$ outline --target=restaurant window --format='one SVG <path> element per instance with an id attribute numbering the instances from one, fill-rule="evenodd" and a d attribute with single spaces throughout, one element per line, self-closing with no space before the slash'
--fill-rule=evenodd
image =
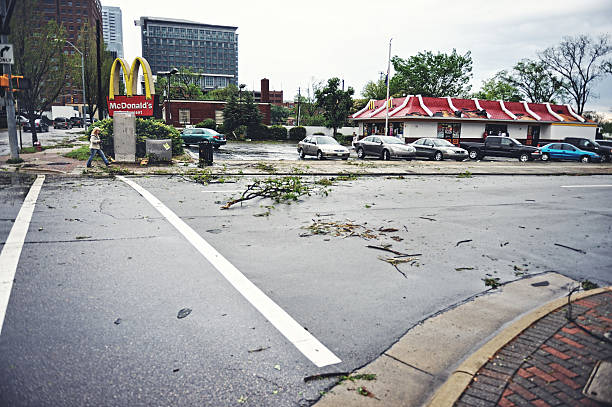
<path id="1" fill-rule="evenodd" d="M 440 138 L 446 139 L 455 144 L 459 144 L 460 137 L 461 131 L 461 123 L 438 123 L 437 133 L 437 137 Z"/>
<path id="2" fill-rule="evenodd" d="M 404 125 L 403 127 L 403 122 L 396 122 L 392 123 L 392 135 L 396 137 L 399 137 L 403 136 L 403 131 Z"/>
<path id="3" fill-rule="evenodd" d="M 179 123 L 184 125 L 186 124 L 190 124 L 190 109 L 179 109 Z"/>

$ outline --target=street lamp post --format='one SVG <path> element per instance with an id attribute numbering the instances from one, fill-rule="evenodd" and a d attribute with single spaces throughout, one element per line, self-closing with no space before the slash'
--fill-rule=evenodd
<path id="1" fill-rule="evenodd" d="M 173 68 L 169 71 L 161 71 L 157 73 L 159 75 L 168 77 L 167 78 L 167 105 L 166 120 L 167 124 L 172 124 L 172 119 L 170 105 L 170 99 L 171 101 L 170 92 L 170 86 L 171 76 L 179 72 L 178 68 Z"/>
<path id="2" fill-rule="evenodd" d="M 85 119 L 86 119 L 85 115 L 86 95 L 85 83 L 84 70 L 84 56 L 83 54 L 74 44 L 67 40 L 64 41 L 71 46 L 80 54 L 82 62 L 81 66 L 82 70 L 82 82 L 83 104 L 83 120 L 85 123 Z M 91 112 L 89 112 L 90 123 L 91 122 L 92 122 Z"/>
<path id="3" fill-rule="evenodd" d="M 389 78 L 390 72 L 391 48 L 391 45 L 392 37 L 389 42 L 389 48 L 388 65 L 386 79 L 386 102 L 385 100 L 386 105 L 385 126 L 385 136 L 389 136 L 388 131 L 389 109 L 389 94 L 390 76 Z"/>

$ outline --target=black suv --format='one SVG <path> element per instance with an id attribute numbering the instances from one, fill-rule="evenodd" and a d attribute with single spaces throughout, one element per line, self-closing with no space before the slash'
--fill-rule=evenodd
<path id="1" fill-rule="evenodd" d="M 67 118 L 63 117 L 56 117 L 53 122 L 53 127 L 56 129 L 61 129 L 59 128 L 66 129 L 71 129 L 72 125 L 71 121 Z"/>
<path id="2" fill-rule="evenodd" d="M 75 116 L 76 117 L 70 117 L 70 121 L 73 127 L 83 127 L 83 119 Z"/>
<path id="3" fill-rule="evenodd" d="M 593 152 L 601 156 L 601 162 L 609 162 L 612 155 L 612 148 L 606 146 L 600 145 L 597 141 L 584 138 L 567 137 L 564 141 L 580 149 Z"/>

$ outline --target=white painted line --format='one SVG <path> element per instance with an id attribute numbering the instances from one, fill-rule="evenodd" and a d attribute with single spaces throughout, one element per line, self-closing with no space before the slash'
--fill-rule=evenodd
<path id="1" fill-rule="evenodd" d="M 28 230 L 38 196 L 45 178 L 45 175 L 39 175 L 32 185 L 22 205 L 0 254 L 0 335 L 1 333 L 16 271 L 22 249 Z"/>
<path id="2" fill-rule="evenodd" d="M 561 188 L 608 188 L 612 187 L 612 184 L 602 184 L 600 185 L 577 185 L 561 186 Z"/>
<path id="3" fill-rule="evenodd" d="M 153 195 L 138 184 L 122 176 L 116 177 L 133 188 L 167 219 L 238 291 L 242 295 L 279 331 L 301 352 L 318 367 L 322 367 L 339 363 L 342 361 L 328 349 L 248 279 L 242 273 L 196 232 Z"/>

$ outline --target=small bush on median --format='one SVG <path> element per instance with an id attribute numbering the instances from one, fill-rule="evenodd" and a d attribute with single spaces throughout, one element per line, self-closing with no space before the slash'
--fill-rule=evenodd
<path id="1" fill-rule="evenodd" d="M 306 137 L 306 129 L 301 126 L 297 126 L 299 127 L 294 127 L 289 130 L 289 136 L 290 140 L 296 141 L 300 141 Z"/>
<path id="2" fill-rule="evenodd" d="M 274 125 L 270 127 L 269 128 L 269 132 L 270 138 L 274 140 L 278 140 L 282 141 L 287 139 L 287 130 L 284 126 L 280 125 Z"/>
<path id="3" fill-rule="evenodd" d="M 217 125 L 214 119 L 208 118 L 201 122 L 196 124 L 195 127 L 198 128 L 207 128 L 215 130 L 217 130 Z"/>

